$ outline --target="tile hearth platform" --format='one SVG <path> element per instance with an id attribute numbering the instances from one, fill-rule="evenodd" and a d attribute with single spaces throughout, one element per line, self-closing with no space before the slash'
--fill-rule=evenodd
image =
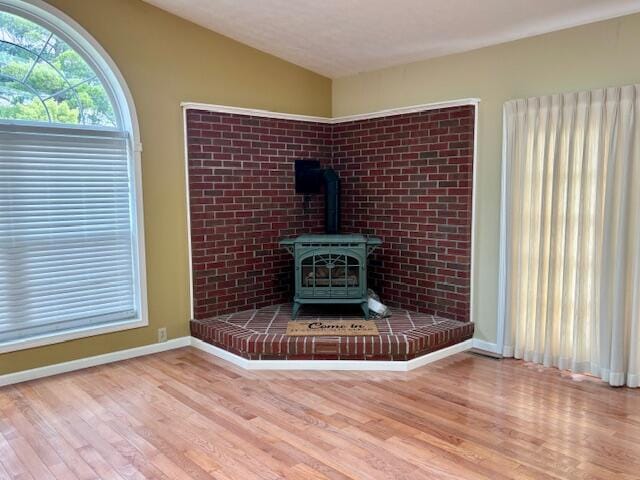
<path id="1" fill-rule="evenodd" d="M 291 319 L 291 304 L 282 304 L 254 310 L 249 310 L 207 319 L 191 321 L 191 334 L 200 340 L 250 360 L 356 360 L 407 361 L 472 338 L 474 327 L 472 322 L 462 322 L 391 307 L 392 317 L 372 320 L 378 326 L 379 336 L 338 337 L 318 336 L 289 337 L 285 335 L 287 324 Z M 336 320 L 362 319 L 361 312 L 349 308 L 347 315 L 344 308 L 305 306 L 299 314 L 297 320 L 301 321 L 317 319 Z"/>

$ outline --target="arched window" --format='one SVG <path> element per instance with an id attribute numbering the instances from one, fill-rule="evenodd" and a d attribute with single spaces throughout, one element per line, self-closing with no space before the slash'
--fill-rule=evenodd
<path id="1" fill-rule="evenodd" d="M 139 166 L 139 143 L 134 107 L 124 81 L 109 57 L 89 35 L 71 19 L 39 0 L 0 0 L 0 353 L 79 337 L 147 325 Z"/>
<path id="2" fill-rule="evenodd" d="M 31 21 L 19 16 L 5 12 L 0 12 L 0 118 L 15 120 L 117 127 L 113 105 L 99 77 L 81 56 L 56 34 Z"/>

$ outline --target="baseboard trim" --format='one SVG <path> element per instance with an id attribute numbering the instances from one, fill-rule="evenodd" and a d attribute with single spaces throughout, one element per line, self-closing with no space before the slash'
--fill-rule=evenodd
<path id="1" fill-rule="evenodd" d="M 248 360 L 227 351 L 204 342 L 193 337 L 186 336 L 164 342 L 109 353 L 3 375 L 0 375 L 0 387 L 6 386 L 115 362 L 185 347 L 191 346 L 247 370 L 305 370 L 328 371 L 332 370 L 355 371 L 410 371 L 428 364 L 471 349 L 475 343 L 470 339 L 460 343 L 425 355 L 408 361 L 369 361 L 347 360 Z"/>
<path id="2" fill-rule="evenodd" d="M 474 338 L 472 347 L 479 350 L 482 350 L 496 354 L 500 354 L 497 344 Z"/>
<path id="3" fill-rule="evenodd" d="M 409 371 L 458 353 L 472 349 L 472 339 L 460 343 L 425 355 L 408 361 L 323 360 L 249 360 L 192 337 L 192 346 L 200 350 L 213 355 L 246 370 L 303 370 L 328 371 L 332 370 L 353 371 Z"/>
<path id="4" fill-rule="evenodd" d="M 60 374 L 100 365 L 161 352 L 184 347 L 191 345 L 191 336 L 186 336 L 167 341 L 104 354 L 46 366 L 3 375 L 0 375 L 0 387 Z"/>

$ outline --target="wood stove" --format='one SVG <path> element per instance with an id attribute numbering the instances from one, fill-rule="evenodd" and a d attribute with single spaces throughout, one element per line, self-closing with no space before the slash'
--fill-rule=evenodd
<path id="1" fill-rule="evenodd" d="M 325 197 L 325 234 L 305 234 L 295 238 L 282 240 L 280 244 L 294 256 L 295 279 L 292 318 L 296 318 L 302 304 L 359 304 L 366 319 L 368 319 L 367 256 L 383 242 L 378 237 L 368 237 L 358 234 L 340 234 L 340 180 L 336 172 L 331 168 L 321 168 L 320 161 L 305 159 L 295 161 L 296 183 L 296 192 L 306 195 L 323 192 Z"/>
<path id="2" fill-rule="evenodd" d="M 294 256 L 295 290 L 292 318 L 296 318 L 302 304 L 360 304 L 365 318 L 369 317 L 367 279 L 367 256 L 382 243 L 381 238 L 364 236 L 357 234 L 307 234 L 291 239 L 284 239 L 279 243 Z"/>

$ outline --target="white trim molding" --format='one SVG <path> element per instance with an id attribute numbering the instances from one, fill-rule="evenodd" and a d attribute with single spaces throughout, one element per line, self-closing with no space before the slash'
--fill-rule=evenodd
<path id="1" fill-rule="evenodd" d="M 480 103 L 480 99 L 476 98 L 466 98 L 453 100 L 422 104 L 376 111 L 368 113 L 334 117 L 311 116 L 278 112 L 266 110 L 245 108 L 222 105 L 191 102 L 182 102 L 181 107 L 185 110 L 200 110 L 219 113 L 225 113 L 258 117 L 282 119 L 331 124 L 338 124 L 347 122 L 363 120 L 403 114 L 413 113 L 437 109 L 471 105 L 476 106 Z"/>
<path id="2" fill-rule="evenodd" d="M 281 119 L 293 120 L 320 123 L 332 123 L 332 119 L 328 117 L 302 115 L 271 111 L 267 110 L 236 107 L 224 105 L 211 104 L 194 102 L 181 102 L 181 106 L 183 110 L 199 110 L 211 112 L 252 116 L 257 117 Z"/>
<path id="3" fill-rule="evenodd" d="M 481 339 L 473 338 L 472 341 L 472 347 L 476 349 L 501 355 L 501 352 L 496 343 L 489 342 Z"/>
<path id="4" fill-rule="evenodd" d="M 386 117 L 389 116 L 413 113 L 425 111 L 463 106 L 478 106 L 480 102 L 480 98 L 465 98 L 416 105 L 382 110 L 367 113 L 343 116 L 339 117 L 334 117 L 327 123 L 337 124 L 354 121 Z"/>
<path id="5" fill-rule="evenodd" d="M 506 124 L 506 115 L 503 107 L 502 122 L 503 126 L 502 131 L 502 147 L 501 170 L 500 203 L 499 250 L 498 294 L 498 306 L 496 325 L 497 332 L 496 337 L 496 343 L 497 353 L 503 354 L 506 316 L 506 281 L 507 275 L 506 271 L 507 263 L 507 206 L 505 200 L 507 192 L 507 164 L 506 135 L 507 131 Z"/>
<path id="6" fill-rule="evenodd" d="M 470 304 L 469 319 L 472 323 L 475 322 L 474 307 L 475 290 L 476 256 L 475 252 L 477 233 L 477 178 L 478 143 L 479 109 L 479 102 L 474 103 L 474 131 L 472 167 L 472 189 L 471 212 L 471 234 L 470 257 L 469 288 Z"/>
<path id="7" fill-rule="evenodd" d="M 85 327 L 37 336 L 0 344 L 0 355 L 6 353 L 61 343 L 76 339 L 84 338 L 111 333 L 132 329 L 144 327 L 148 325 L 148 319 L 137 318 L 137 319 L 126 320 L 102 325 Z"/>
<path id="8" fill-rule="evenodd" d="M 18 372 L 2 375 L 0 375 L 0 387 L 23 382 L 74 371 L 133 358 L 139 357 L 188 346 L 191 344 L 191 337 L 187 336 L 166 341 L 168 342 L 158 343 L 143 346 L 75 360 Z"/>
<path id="9" fill-rule="evenodd" d="M 191 346 L 247 370 L 308 370 L 323 371 L 338 370 L 361 371 L 390 371 L 405 372 L 471 349 L 474 344 L 471 339 L 408 361 L 371 361 L 329 360 L 249 360 L 204 342 L 193 337 L 186 336 L 167 341 L 80 359 L 8 374 L 0 375 L 0 387 L 56 375 L 133 358 L 154 354 L 175 349 Z"/>
<path id="10" fill-rule="evenodd" d="M 189 291 L 188 291 L 190 311 L 190 319 L 195 319 L 193 294 L 194 282 L 193 273 L 192 250 L 191 217 L 191 202 L 190 195 L 189 172 L 188 142 L 187 121 L 187 108 L 183 108 L 183 124 L 184 146 L 184 179 L 186 207 L 187 252 L 188 254 L 187 260 L 188 264 L 187 268 L 189 276 Z"/>

